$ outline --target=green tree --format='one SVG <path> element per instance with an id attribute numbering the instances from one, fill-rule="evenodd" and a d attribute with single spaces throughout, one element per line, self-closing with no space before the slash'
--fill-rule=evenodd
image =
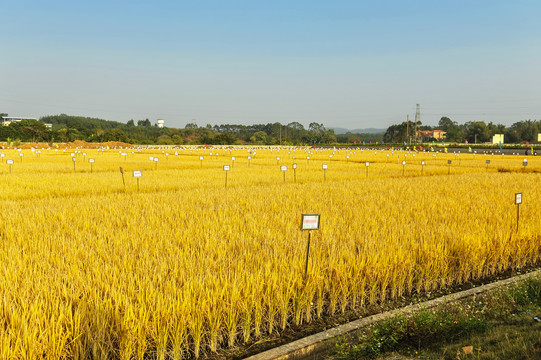
<path id="1" fill-rule="evenodd" d="M 266 132 L 262 131 L 259 131 L 255 133 L 254 134 L 250 139 L 253 143 L 260 144 L 266 144 L 267 142 L 267 138 L 268 136 Z"/>

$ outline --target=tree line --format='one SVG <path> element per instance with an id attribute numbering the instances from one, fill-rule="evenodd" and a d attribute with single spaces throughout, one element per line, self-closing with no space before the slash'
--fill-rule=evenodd
<path id="1" fill-rule="evenodd" d="M 392 125 L 388 128 L 383 136 L 383 141 L 387 143 L 412 143 L 416 141 L 424 140 L 433 141 L 438 140 L 433 138 L 427 139 L 418 135 L 416 136 L 415 130 L 419 131 L 426 130 L 441 130 L 445 132 L 445 141 L 449 142 L 466 143 L 483 143 L 492 141 L 492 137 L 496 134 L 504 134 L 505 143 L 514 143 L 537 142 L 539 133 L 541 132 L 541 120 L 525 120 L 517 122 L 508 127 L 504 125 L 490 122 L 488 124 L 483 121 L 471 121 L 463 124 L 459 124 L 447 117 L 442 117 L 439 121 L 437 126 L 426 126 L 419 122 L 410 121 L 399 124 Z"/>
<path id="2" fill-rule="evenodd" d="M 300 122 L 292 122 L 288 124 L 282 124 L 278 122 L 265 124 L 247 125 L 228 124 L 199 126 L 195 123 L 189 123 L 183 128 L 160 127 L 153 125 L 149 119 L 135 120 L 131 119 L 126 123 L 95 118 L 61 114 L 57 115 L 42 116 L 39 120 L 24 120 L 12 123 L 8 126 L 0 126 L 0 141 L 43 142 L 51 143 L 58 142 L 71 142 L 77 140 L 83 140 L 89 142 L 99 142 L 116 141 L 134 144 L 180 145 L 185 144 L 217 144 L 221 145 L 240 144 L 269 145 L 318 145 L 342 143 L 381 142 L 384 134 L 368 134 L 350 133 L 336 135 L 333 129 L 327 128 L 322 124 L 311 122 L 307 129 Z M 52 124 L 51 129 L 45 124 Z"/>

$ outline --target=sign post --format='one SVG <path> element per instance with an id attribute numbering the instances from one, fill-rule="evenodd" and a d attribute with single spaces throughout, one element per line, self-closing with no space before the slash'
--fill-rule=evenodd
<path id="1" fill-rule="evenodd" d="M 120 167 L 120 174 L 121 172 L 124 188 L 125 188 L 124 172 L 122 167 Z"/>
<path id="2" fill-rule="evenodd" d="M 405 174 L 405 169 L 406 161 L 402 161 L 403 169 L 403 177 Z"/>
<path id="3" fill-rule="evenodd" d="M 302 214 L 301 231 L 308 231 L 308 239 L 306 257 L 305 270 L 304 279 L 304 283 L 306 283 L 308 266 L 309 255 L 311 236 L 311 230 L 319 230 L 320 218 L 320 214 Z"/>
<path id="4" fill-rule="evenodd" d="M 8 159 L 7 161 L 6 159 L 6 163 L 9 165 L 10 173 L 11 175 L 12 170 L 12 166 L 14 162 L 12 159 Z"/>
<path id="5" fill-rule="evenodd" d="M 74 157 L 72 157 L 73 164 L 74 170 L 75 172 L 76 168 L 76 164 L 75 166 L 76 158 Z"/>
<path id="6" fill-rule="evenodd" d="M 450 170 L 452 161 L 450 160 L 448 160 L 448 175 L 450 175 Z"/>
<path id="7" fill-rule="evenodd" d="M 425 163 L 425 161 L 421 161 L 421 176 L 423 173 Z"/>
<path id="8" fill-rule="evenodd" d="M 324 181 L 326 181 L 326 169 L 328 168 L 327 164 L 323 164 L 322 166 L 324 173 Z"/>
<path id="9" fill-rule="evenodd" d="M 519 228 L 519 209 L 520 205 L 522 202 L 522 193 L 516 193 L 515 196 L 515 203 L 517 206 L 517 232 Z"/>
<path id="10" fill-rule="evenodd" d="M 490 160 L 486 160 L 486 170 L 488 173 L 488 167 L 490 163 Z"/>
<path id="11" fill-rule="evenodd" d="M 234 164 L 236 157 L 233 156 L 231 159 L 232 161 L 232 165 L 230 166 L 234 167 Z"/>
<path id="12" fill-rule="evenodd" d="M 202 168 L 203 161 L 204 157 L 202 156 L 201 155 L 199 159 L 200 161 L 200 167 Z"/>
<path id="13" fill-rule="evenodd" d="M 307 161 L 307 166 L 309 163 L 310 157 L 308 156 L 306 157 Z"/>
<path id="14" fill-rule="evenodd" d="M 248 167 L 250 167 L 251 156 L 248 156 Z"/>
<path id="15" fill-rule="evenodd" d="M 158 162 L 159 161 L 158 157 L 154 157 L 155 167 L 156 171 L 157 170 Z"/>
<path id="16" fill-rule="evenodd" d="M 92 158 L 89 158 L 89 162 L 91 167 L 91 174 L 93 171 L 93 163 L 96 161 Z"/>
<path id="17" fill-rule="evenodd" d="M 139 193 L 139 178 L 142 177 L 142 171 L 140 170 L 134 170 L 133 173 L 133 178 L 134 176 L 137 180 L 137 190 Z"/>
<path id="18" fill-rule="evenodd" d="M 283 165 L 281 166 L 281 170 L 283 173 L 283 181 L 285 185 L 286 180 L 285 175 L 287 170 L 287 166 Z"/>
<path id="19" fill-rule="evenodd" d="M 368 177 L 368 170 L 370 163 L 369 162 L 365 162 L 366 172 L 366 177 Z"/>
<path id="20" fill-rule="evenodd" d="M 294 181 L 296 184 L 296 171 L 297 165 L 295 162 L 292 166 L 292 167 L 294 171 Z"/>
<path id="21" fill-rule="evenodd" d="M 528 163 L 528 161 L 529 160 L 525 159 L 523 161 L 523 172 L 524 172 L 526 167 Z"/>
<path id="22" fill-rule="evenodd" d="M 230 169 L 230 166 L 229 165 L 225 165 L 224 164 L 223 169 L 225 172 L 225 187 L 227 187 L 227 174 Z"/>

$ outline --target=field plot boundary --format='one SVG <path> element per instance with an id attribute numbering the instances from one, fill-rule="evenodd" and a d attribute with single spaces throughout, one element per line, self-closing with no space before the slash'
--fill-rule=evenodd
<path id="1" fill-rule="evenodd" d="M 409 305 L 405 307 L 362 318 L 336 327 L 263 352 L 246 358 L 245 360 L 288 360 L 319 359 L 318 355 L 323 353 L 326 349 L 326 343 L 341 336 L 353 336 L 369 325 L 400 315 L 406 315 L 424 309 L 432 308 L 445 303 L 454 301 L 469 297 L 515 283 L 526 279 L 532 277 L 541 275 L 541 270 L 536 270 L 528 273 L 501 280 L 437 298 L 420 303 Z"/>

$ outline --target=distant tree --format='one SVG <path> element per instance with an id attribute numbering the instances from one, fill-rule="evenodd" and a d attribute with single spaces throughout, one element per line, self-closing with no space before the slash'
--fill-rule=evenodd
<path id="1" fill-rule="evenodd" d="M 268 135 L 263 131 L 259 131 L 255 133 L 254 134 L 250 139 L 253 143 L 258 144 L 266 144 Z"/>
<path id="2" fill-rule="evenodd" d="M 134 120 L 132 119 L 127 122 L 127 127 L 134 127 L 135 125 Z"/>
<path id="3" fill-rule="evenodd" d="M 148 118 L 144 120 L 138 120 L 138 121 L 137 125 L 140 126 L 144 127 L 148 127 L 152 126 L 152 125 L 149 119 Z"/>
<path id="4" fill-rule="evenodd" d="M 183 141 L 180 135 L 176 134 L 172 136 L 172 142 L 176 145 L 180 145 L 184 142 Z"/>
<path id="5" fill-rule="evenodd" d="M 223 145 L 229 145 L 234 144 L 237 140 L 235 136 L 229 133 L 219 133 L 221 134 L 217 134 L 212 140 L 213 145 L 214 144 Z"/>

